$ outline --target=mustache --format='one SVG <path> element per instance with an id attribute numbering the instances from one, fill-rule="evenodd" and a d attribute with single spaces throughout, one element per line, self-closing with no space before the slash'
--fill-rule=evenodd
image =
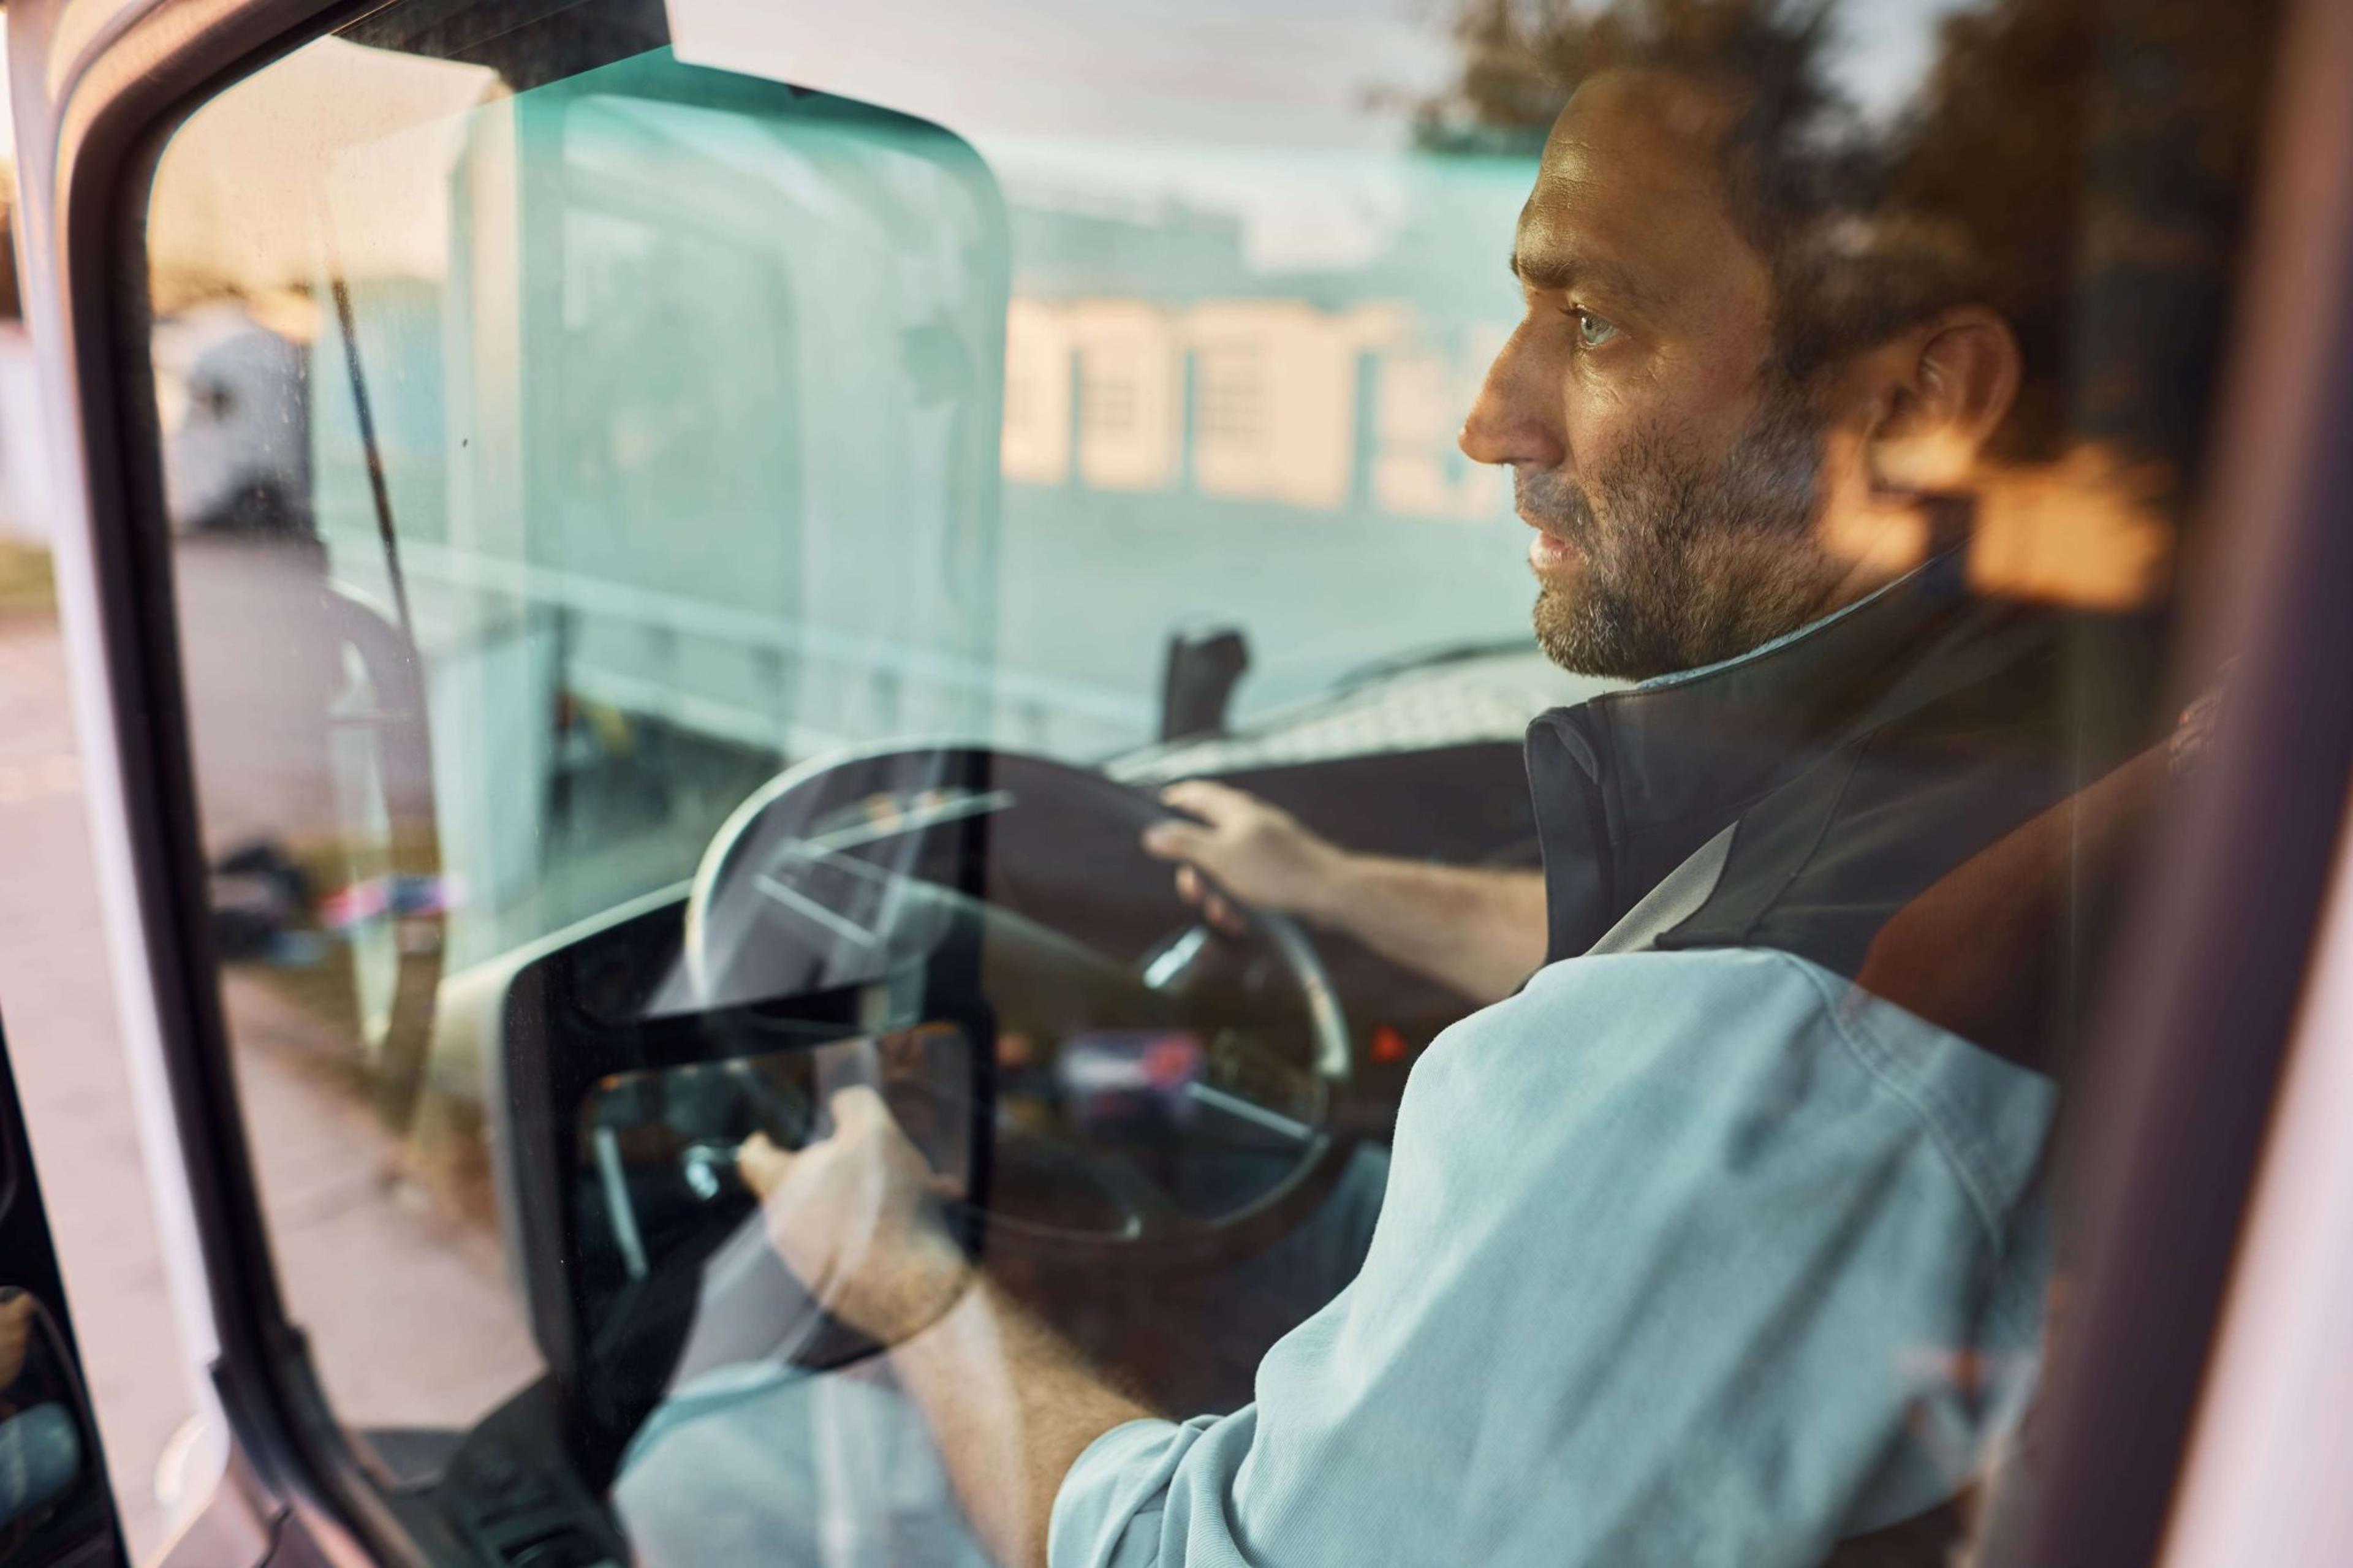
<path id="1" fill-rule="evenodd" d="M 1532 472 L 1523 468 L 1514 470 L 1514 508 L 1522 518 L 1583 548 L 1592 543 L 1598 534 L 1599 525 L 1589 495 L 1582 485 L 1555 470 Z"/>

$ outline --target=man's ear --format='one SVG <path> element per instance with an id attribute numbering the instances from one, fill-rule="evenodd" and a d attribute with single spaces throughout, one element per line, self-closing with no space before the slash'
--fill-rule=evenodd
<path id="1" fill-rule="evenodd" d="M 1866 437 L 1865 461 L 1874 487 L 1909 490 L 1954 489 L 1968 480 L 1979 452 L 2008 415 L 2018 395 L 2022 366 L 2017 340 L 2002 316 L 1982 306 L 1969 305 L 1947 310 L 1868 355 L 1880 374 L 1878 416 Z"/>

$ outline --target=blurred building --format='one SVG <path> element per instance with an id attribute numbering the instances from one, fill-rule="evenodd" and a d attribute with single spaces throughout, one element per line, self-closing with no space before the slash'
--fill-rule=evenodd
<path id="1" fill-rule="evenodd" d="M 750 123 L 600 95 L 594 78 L 508 99 L 473 74 L 343 47 L 296 62 L 321 97 L 368 96 L 383 132 L 322 166 L 325 207 L 228 229 L 229 195 L 189 185 L 158 247 L 160 399 L 179 420 L 166 486 L 185 500 L 227 484 L 309 493 L 293 521 L 318 536 L 334 582 L 387 606 L 393 563 L 368 467 L 379 466 L 443 754 L 506 759 L 442 784 L 441 832 L 475 903 L 455 951 L 494 951 L 624 896 L 692 850 L 767 772 L 833 748 L 913 733 L 967 736 L 1078 759 L 1108 757 L 1153 739 L 1168 633 L 1206 620 L 1240 627 L 1252 645 L 1240 715 L 1313 695 L 1397 651 L 1524 640 L 1530 588 L 1506 485 L 1455 451 L 1454 430 L 1519 301 L 1499 259 L 1527 186 L 1529 162 L 1388 151 L 1275 156 L 1171 145 L 1143 165 L 1067 142 L 970 150 L 927 129 L 884 179 L 874 149 L 757 133 Z M 196 364 L 228 361 L 301 384 L 212 399 Z M 269 129 L 198 117 L 167 152 L 263 133 Z"/>

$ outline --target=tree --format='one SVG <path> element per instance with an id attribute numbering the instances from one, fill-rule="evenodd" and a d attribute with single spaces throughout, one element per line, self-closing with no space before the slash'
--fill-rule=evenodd
<path id="1" fill-rule="evenodd" d="M 1633 62 L 1701 68 L 1737 60 L 1744 75 L 1779 82 L 1786 96 L 1776 109 L 1797 119 L 1843 119 L 1849 107 L 1830 83 L 1824 66 L 1834 37 L 1835 0 L 1622 0 L 1599 8 L 1567 0 L 1462 0 L 1451 25 L 1462 65 L 1448 91 L 1415 105 L 1416 142 L 1431 152 L 1535 153 L 1577 82 L 1599 70 Z"/>

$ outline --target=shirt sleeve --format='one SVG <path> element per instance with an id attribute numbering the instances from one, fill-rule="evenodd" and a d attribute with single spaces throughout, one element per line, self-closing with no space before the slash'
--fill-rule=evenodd
<path id="1" fill-rule="evenodd" d="M 1060 1489 L 1049 1539 L 1052 1568 L 1352 1568 L 1369 1561 L 1806 1568 L 1844 1537 L 1898 1521 L 1951 1497 L 2029 1385 L 2048 1258 L 2035 1176 L 2055 1100 L 2050 1084 L 1787 954 L 1744 950 L 1580 958 L 1546 968 L 1518 996 L 1458 1024 L 1418 1064 L 1399 1112 L 1388 1197 L 1360 1277 L 1261 1363 L 1254 1404 L 1229 1416 L 1123 1425 L 1083 1451 Z"/>

